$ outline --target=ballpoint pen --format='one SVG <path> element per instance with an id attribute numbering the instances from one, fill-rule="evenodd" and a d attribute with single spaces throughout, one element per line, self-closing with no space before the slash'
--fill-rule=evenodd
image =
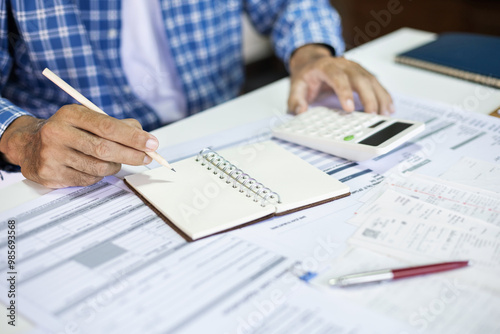
<path id="1" fill-rule="evenodd" d="M 342 287 L 365 283 L 369 283 L 388 280 L 393 280 L 410 277 L 440 272 L 464 267 L 468 265 L 470 261 L 456 261 L 452 262 L 438 263 L 426 265 L 403 268 L 395 269 L 388 269 L 372 271 L 346 275 L 333 278 L 328 281 L 329 285 Z"/>
<path id="2" fill-rule="evenodd" d="M 49 69 L 45 68 L 42 73 L 46 77 L 68 94 L 81 104 L 86 107 L 96 112 L 107 115 L 103 110 L 98 107 L 75 89 L 71 86 Z M 175 172 L 175 171 L 167 161 L 160 155 L 156 152 L 144 152 L 148 155 L 153 159 L 162 165 L 170 169 Z"/>

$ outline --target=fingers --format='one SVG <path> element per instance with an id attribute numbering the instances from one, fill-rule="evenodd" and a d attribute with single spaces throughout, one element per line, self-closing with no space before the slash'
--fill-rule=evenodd
<path id="1" fill-rule="evenodd" d="M 45 186 L 46 187 L 54 189 L 77 186 L 86 186 L 94 184 L 100 181 L 103 177 L 86 174 L 82 172 L 73 169 L 69 167 L 59 166 L 57 169 L 57 178 L 51 177 L 46 177 L 42 174 L 38 173 L 34 174 L 28 173 L 23 172 L 23 176 L 29 179 Z"/>
<path id="2" fill-rule="evenodd" d="M 68 145 L 73 149 L 87 155 L 97 159 L 101 161 L 112 162 L 137 166 L 147 164 L 151 162 L 151 158 L 143 152 L 103 138 L 81 131 L 74 129 L 70 129 L 70 131 L 75 133 L 71 136 L 75 139 Z"/>
<path id="3" fill-rule="evenodd" d="M 318 68 L 306 69 L 304 73 L 292 77 L 288 106 L 289 110 L 297 114 L 306 111 L 309 103 L 313 101 L 319 94 L 323 85 L 326 84 L 334 90 L 338 97 L 343 109 L 347 111 L 354 111 L 355 107 L 353 100 L 353 94 L 349 78 L 344 72 L 337 68 L 320 64 L 319 63 Z"/>
<path id="4" fill-rule="evenodd" d="M 137 119 L 130 118 L 129 119 L 125 119 L 121 120 L 123 122 L 129 125 L 138 129 L 142 130 L 142 126 L 139 121 L 135 120 Z"/>
<path id="5" fill-rule="evenodd" d="M 354 111 L 355 107 L 353 100 L 353 91 L 357 92 L 363 105 L 365 112 L 388 115 L 394 111 L 392 100 L 389 94 L 373 75 L 356 63 L 343 58 L 323 57 L 322 58 L 312 61 L 310 65 L 305 67 L 298 73 L 292 74 L 291 83 L 290 96 L 288 102 L 289 110 L 305 111 L 308 103 L 318 96 L 321 86 L 325 86 L 334 91 L 338 97 L 340 104 L 345 111 Z"/>
<path id="6" fill-rule="evenodd" d="M 72 126 L 61 126 L 60 122 L 48 122 L 41 130 L 42 141 L 52 146 L 56 146 L 58 144 L 53 142 L 56 137 L 60 143 L 64 143 L 64 147 L 59 148 L 59 150 L 70 149 L 90 157 L 85 161 L 93 167 L 96 160 L 118 164 L 141 165 L 147 164 L 151 162 L 151 158 L 144 153 L 144 151 L 137 150 L 119 143 L 97 136 L 91 133 Z M 66 166 L 77 167 L 70 162 L 74 155 L 68 154 L 58 160 Z M 101 176 L 110 175 L 115 173 L 92 173 L 90 174 Z M 89 170 L 79 167 L 78 170 L 89 172 Z M 134 127 L 127 125 L 128 129 Z M 98 169 L 104 167 L 94 167 Z"/>
<path id="7" fill-rule="evenodd" d="M 379 107 L 379 113 L 383 115 L 387 115 L 387 116 L 395 112 L 395 111 L 392 98 L 385 88 L 377 81 L 375 80 L 377 82 L 373 83 L 373 88 L 376 93 L 378 103 Z"/>
<path id="8" fill-rule="evenodd" d="M 355 63 L 351 63 L 354 65 L 350 68 L 354 91 L 357 91 L 364 108 L 364 111 L 370 113 L 378 113 L 384 115 L 389 115 L 393 112 L 392 99 L 390 95 L 374 76 L 359 65 Z"/>
<path id="9" fill-rule="evenodd" d="M 70 167 L 74 170 L 81 172 L 85 174 L 97 177 L 104 177 L 109 175 L 113 175 L 119 172 L 121 168 L 121 164 L 117 163 L 100 160 L 91 156 L 86 155 L 80 152 L 72 150 L 68 150 L 68 151 L 63 162 L 66 167 Z"/>
<path id="10" fill-rule="evenodd" d="M 63 118 L 76 128 L 79 128 L 94 134 L 99 137 L 121 144 L 139 151 L 154 151 L 158 148 L 159 144 L 158 140 L 153 136 L 140 128 L 138 124 L 131 120 L 122 121 L 105 115 L 94 112 L 82 106 L 76 105 L 62 107 L 58 112 L 58 116 Z"/>
<path id="11" fill-rule="evenodd" d="M 307 96 L 308 92 L 308 87 L 307 83 L 301 80 L 296 80 L 291 83 L 290 92 L 288 102 L 288 109 L 289 113 L 295 114 L 299 114 L 306 111 L 308 106 Z"/>
<path id="12" fill-rule="evenodd" d="M 377 97 L 377 92 L 373 89 L 372 84 L 367 76 L 360 76 L 362 75 L 352 78 L 353 84 L 353 88 L 357 91 L 365 112 L 370 113 L 379 113 L 379 100 Z"/>
<path id="13" fill-rule="evenodd" d="M 59 150 L 44 149 L 37 152 L 38 156 L 34 159 L 30 161 L 23 161 L 21 168 L 22 175 L 29 179 L 50 188 L 62 188 L 72 186 L 85 186 L 93 184 L 101 180 L 105 175 L 100 176 L 86 173 L 67 166 L 61 163 L 61 157 L 66 157 L 72 153 Z M 111 175 L 103 172 L 100 173 L 104 174 Z"/>
<path id="14" fill-rule="evenodd" d="M 351 85 L 350 78 L 345 71 L 340 68 L 326 65 L 324 65 L 324 69 L 322 73 L 324 76 L 324 81 L 334 90 L 337 95 L 342 106 L 343 110 L 350 112 L 354 111 L 355 107 L 352 93 L 353 89 Z"/>

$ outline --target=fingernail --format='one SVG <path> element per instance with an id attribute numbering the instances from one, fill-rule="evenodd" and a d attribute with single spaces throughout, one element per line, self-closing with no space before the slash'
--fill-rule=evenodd
<path id="1" fill-rule="evenodd" d="M 348 99 L 346 102 L 346 105 L 347 111 L 352 111 L 356 108 L 355 107 L 354 103 L 352 99 Z"/>
<path id="2" fill-rule="evenodd" d="M 159 145 L 159 143 L 157 139 L 155 138 L 150 138 L 146 143 L 146 148 L 152 151 L 154 151 L 158 149 Z"/>
<path id="3" fill-rule="evenodd" d="M 148 155 L 145 155 L 143 162 L 144 165 L 146 165 L 152 162 L 152 158 Z"/>
<path id="4" fill-rule="evenodd" d="M 296 114 L 294 115 L 297 115 L 301 113 L 301 107 L 299 106 L 298 105 L 295 109 L 294 113 Z"/>

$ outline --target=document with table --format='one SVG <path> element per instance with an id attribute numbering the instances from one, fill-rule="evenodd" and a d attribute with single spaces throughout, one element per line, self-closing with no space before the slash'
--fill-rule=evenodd
<path id="1" fill-rule="evenodd" d="M 351 196 L 190 243 L 168 226 L 117 177 L 109 177 L 92 186 L 54 191 L 33 202 L 0 214 L 0 233 L 5 236 L 7 219 L 15 219 L 19 244 L 18 265 L 19 304 L 25 316 L 36 325 L 39 332 L 64 332 L 68 328 L 85 333 L 192 333 L 206 331 L 221 333 L 393 333 L 494 332 L 499 330 L 500 283 L 494 279 L 500 272 L 500 247 L 499 190 L 487 180 L 498 180 L 500 155 L 500 120 L 459 110 L 447 105 L 415 99 L 395 94 L 397 117 L 417 120 L 426 123 L 426 132 L 396 150 L 370 161 L 357 163 L 275 139 L 274 143 L 349 187 Z M 442 260 L 472 260 L 473 266 L 453 271 L 381 284 L 342 289 L 325 286 L 326 279 L 333 275 L 438 262 Z M 264 140 L 261 121 L 254 129 L 229 138 L 216 135 L 183 146 L 183 157 L 194 155 L 203 147 L 213 145 L 215 150 L 246 145 Z M 319 275 L 306 284 L 297 272 L 313 272 Z M 471 169 L 477 181 L 459 178 L 463 169 Z M 7 285 L 3 279 L 0 284 L 0 298 L 5 300 Z M 3 257 L 0 262 L 3 273 L 8 265 Z M 1 239 L 0 250 L 5 253 L 7 244 Z M 171 161 L 181 160 L 181 153 L 176 160 L 159 151 Z"/>

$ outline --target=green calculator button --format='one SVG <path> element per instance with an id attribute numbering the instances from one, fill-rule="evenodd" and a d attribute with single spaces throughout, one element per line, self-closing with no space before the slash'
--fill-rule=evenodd
<path id="1" fill-rule="evenodd" d="M 345 137 L 344 136 L 344 141 L 349 141 L 353 139 L 354 139 L 354 135 L 349 135 Z"/>

